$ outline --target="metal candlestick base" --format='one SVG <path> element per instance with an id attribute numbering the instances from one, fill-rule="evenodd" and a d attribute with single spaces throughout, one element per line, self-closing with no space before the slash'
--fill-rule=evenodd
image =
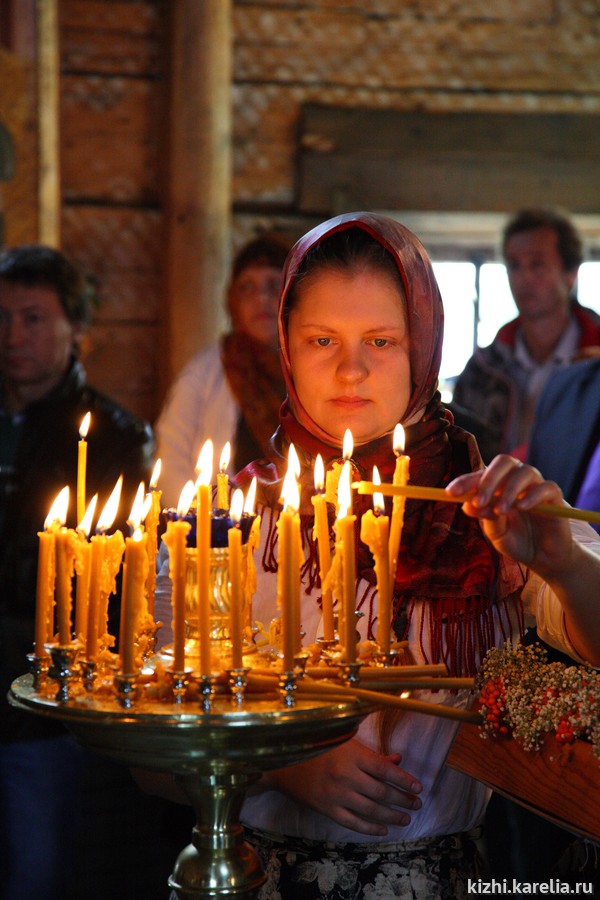
<path id="1" fill-rule="evenodd" d="M 181 852 L 169 882 L 180 900 L 253 900 L 263 880 L 257 855 L 244 840 L 239 815 L 246 789 L 259 777 L 260 772 L 298 762 L 339 745 L 354 735 L 362 718 L 377 707 L 357 700 L 346 702 L 321 698 L 296 698 L 293 709 L 282 706 L 278 697 L 245 698 L 243 708 L 233 707 L 228 694 L 216 694 L 210 711 L 199 711 L 193 703 L 182 705 L 141 698 L 131 709 L 124 710 L 116 697 L 91 696 L 83 690 L 64 703 L 34 690 L 32 675 L 25 675 L 13 682 L 9 696 L 10 704 L 37 714 L 61 720 L 85 746 L 125 765 L 174 774 L 193 804 L 197 818 L 190 846 Z"/>
<path id="2" fill-rule="evenodd" d="M 55 698 L 57 702 L 64 703 L 68 701 L 69 697 L 69 683 L 74 675 L 74 664 L 81 647 L 77 641 L 66 645 L 54 644 L 47 644 L 46 648 L 50 654 L 52 662 L 48 670 L 48 676 L 58 682 L 58 688 Z"/>
<path id="3" fill-rule="evenodd" d="M 361 663 L 357 662 L 350 663 L 342 662 L 339 665 L 339 677 L 344 684 L 349 687 L 357 687 L 360 680 L 360 675 Z"/>
<path id="4" fill-rule="evenodd" d="M 227 670 L 228 682 L 231 695 L 231 701 L 234 706 L 241 707 L 244 702 L 244 696 L 248 680 L 248 674 L 251 668 L 245 667 L 237 667 Z"/>
<path id="5" fill-rule="evenodd" d="M 49 660 L 47 656 L 38 656 L 33 653 L 27 655 L 27 659 L 29 664 L 29 669 L 33 677 L 33 684 L 35 689 L 39 690 L 42 684 L 45 680 L 47 676 Z"/>

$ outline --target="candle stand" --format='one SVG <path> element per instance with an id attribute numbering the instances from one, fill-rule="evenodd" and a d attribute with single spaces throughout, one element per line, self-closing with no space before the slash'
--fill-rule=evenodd
<path id="1" fill-rule="evenodd" d="M 372 703 L 344 699 L 295 697 L 291 706 L 279 694 L 244 694 L 215 693 L 210 703 L 168 702 L 143 698 L 121 703 L 118 692 L 113 696 L 89 693 L 81 677 L 76 675 L 58 700 L 55 689 L 36 690 L 32 675 L 24 675 L 14 681 L 9 696 L 11 704 L 27 711 L 62 721 L 82 744 L 127 766 L 171 773 L 191 802 L 197 819 L 190 844 L 179 855 L 168 883 L 180 900 L 206 900 L 210 898 L 235 898 L 252 900 L 265 879 L 257 855 L 244 838 L 239 816 L 245 793 L 263 771 L 297 762 L 329 749 L 353 737 L 363 717 L 376 706 Z M 235 672 L 234 681 L 245 674 Z"/>

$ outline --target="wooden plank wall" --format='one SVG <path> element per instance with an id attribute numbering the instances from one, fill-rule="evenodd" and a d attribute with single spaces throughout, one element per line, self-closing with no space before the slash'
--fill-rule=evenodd
<path id="1" fill-rule="evenodd" d="M 600 111 L 600 20 L 596 4 L 585 0 L 437 0 L 379 0 L 367 3 L 345 0 L 233 0 L 233 200 L 232 237 L 234 248 L 262 228 L 275 228 L 293 239 L 317 220 L 300 209 L 298 184 L 299 128 L 304 104 L 380 110 L 514 114 L 521 117 L 531 113 L 599 115 Z M 154 419 L 163 396 L 159 377 L 161 354 L 161 145 L 168 46 L 166 22 L 169 0 L 60 0 L 63 245 L 97 278 L 102 304 L 91 337 L 87 364 L 93 380 L 134 410 Z"/>
<path id="2" fill-rule="evenodd" d="M 139 2 L 107 2 L 103 0 L 61 0 L 59 7 L 60 22 L 61 108 L 62 247 L 96 280 L 100 304 L 86 347 L 85 362 L 91 381 L 126 406 L 152 421 L 157 413 L 159 398 L 161 292 L 162 288 L 161 141 L 165 126 L 166 0 Z"/>

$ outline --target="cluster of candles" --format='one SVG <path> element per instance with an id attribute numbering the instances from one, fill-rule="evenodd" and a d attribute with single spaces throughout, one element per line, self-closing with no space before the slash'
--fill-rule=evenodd
<path id="1" fill-rule="evenodd" d="M 72 643 L 73 632 L 83 647 L 88 664 L 93 664 L 112 640 L 108 635 L 108 600 L 123 565 L 120 631 L 120 670 L 125 677 L 136 673 L 136 642 L 141 630 L 154 626 L 154 595 L 161 494 L 158 485 L 160 460 L 155 467 L 147 493 L 141 482 L 128 519 L 131 534 L 124 539 L 120 531 L 109 532 L 116 517 L 122 485 L 121 476 L 97 521 L 95 532 L 90 536 L 97 503 L 97 495 L 86 505 L 87 432 L 90 425 L 89 413 L 81 424 L 77 476 L 77 529 L 66 528 L 69 488 L 64 488 L 53 504 L 39 538 L 38 582 L 36 602 L 35 657 L 43 658 L 52 642 L 64 647 Z M 245 497 L 240 489 L 233 490 L 230 505 L 227 471 L 230 447 L 223 448 L 217 480 L 217 508 L 212 508 L 213 445 L 209 439 L 204 445 L 197 463 L 198 478 L 184 485 L 175 514 L 169 515 L 163 539 L 168 548 L 173 608 L 173 672 L 185 672 L 186 606 L 186 555 L 195 498 L 195 525 L 199 676 L 211 676 L 211 608 L 210 557 L 215 525 L 220 515 L 227 531 L 230 613 L 231 667 L 240 668 L 243 663 L 244 606 L 247 600 L 247 571 L 242 561 L 242 543 L 249 538 L 249 529 L 241 529 L 242 520 L 251 521 L 252 547 L 257 546 L 260 517 L 254 513 L 255 480 Z M 314 472 L 314 535 L 317 541 L 322 592 L 323 641 L 339 644 L 340 659 L 349 664 L 356 663 L 356 597 L 355 516 L 352 510 L 352 436 L 348 430 L 344 438 L 343 465 L 336 464 L 325 474 L 321 456 L 317 457 Z M 281 650 L 283 670 L 292 672 L 301 647 L 300 572 L 303 561 L 300 525 L 299 460 L 292 444 L 281 495 L 282 509 L 278 518 L 278 564 L 277 601 L 281 617 Z M 384 657 L 390 654 L 391 600 L 404 514 L 404 496 L 394 496 L 391 520 L 384 512 L 383 494 L 377 491 L 380 480 L 376 468 L 373 473 L 374 507 L 362 517 L 360 536 L 373 553 L 379 594 L 377 644 Z M 403 452 L 404 431 L 398 425 L 392 438 L 396 460 L 393 484 L 400 487 L 407 484 L 409 459 Z M 337 500 L 334 554 L 331 553 L 327 501 Z M 77 574 L 75 619 L 72 623 L 72 575 Z M 338 605 L 338 638 L 334 633 L 334 596 Z"/>

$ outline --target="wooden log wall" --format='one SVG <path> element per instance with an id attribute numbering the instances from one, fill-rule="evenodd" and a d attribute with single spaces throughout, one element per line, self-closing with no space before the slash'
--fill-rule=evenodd
<path id="1" fill-rule="evenodd" d="M 232 120 L 232 250 L 263 228 L 273 228 L 294 239 L 318 220 L 299 203 L 299 129 L 306 103 L 347 109 L 510 114 L 517 120 L 528 113 L 600 115 L 600 20 L 596 3 L 584 0 L 430 0 L 379 0 L 365 3 L 344 0 L 232 0 L 233 68 L 231 90 Z M 131 408 L 154 420 L 165 390 L 160 375 L 165 352 L 160 323 L 167 300 L 161 291 L 164 262 L 164 142 L 169 55 L 168 12 L 175 0 L 59 0 L 61 109 L 62 244 L 96 277 L 102 301 L 92 333 L 87 363 L 92 380 Z M 489 208 L 482 194 L 481 210 Z"/>

